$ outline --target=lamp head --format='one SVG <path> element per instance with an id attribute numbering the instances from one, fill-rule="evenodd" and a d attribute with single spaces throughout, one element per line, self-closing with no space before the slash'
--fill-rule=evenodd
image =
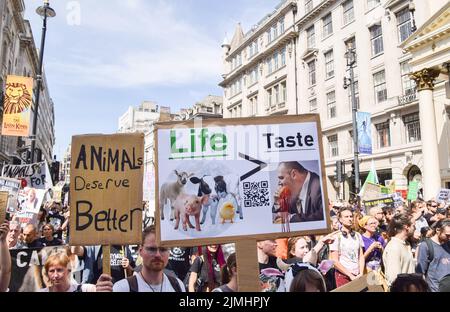
<path id="1" fill-rule="evenodd" d="M 39 7 L 36 9 L 36 13 L 42 17 L 46 18 L 47 17 L 55 17 L 56 15 L 56 13 L 54 9 L 50 7 L 49 1 L 48 0 L 44 0 L 44 5 Z"/>
<path id="2" fill-rule="evenodd" d="M 415 10 L 415 5 L 413 1 L 410 1 L 408 7 L 408 8 L 410 12 L 414 12 Z"/>

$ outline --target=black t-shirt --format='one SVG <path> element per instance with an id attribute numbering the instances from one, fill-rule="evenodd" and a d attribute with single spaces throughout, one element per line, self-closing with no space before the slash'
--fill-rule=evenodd
<path id="1" fill-rule="evenodd" d="M 62 230 L 57 230 L 61 227 L 65 220 L 65 218 L 57 212 L 54 213 L 50 211 L 48 216 L 47 217 L 47 223 L 48 223 L 52 224 L 55 229 L 55 235 L 58 239 L 62 239 Z"/>
<path id="2" fill-rule="evenodd" d="M 26 247 L 29 248 L 40 248 L 45 247 L 39 239 L 34 240 L 32 243 L 29 244 L 26 244 Z"/>
<path id="3" fill-rule="evenodd" d="M 205 291 L 208 285 L 208 276 L 209 268 L 208 261 L 202 261 L 208 257 L 205 255 L 196 257 L 190 269 L 190 271 L 198 274 L 198 277 L 202 282 L 198 291 L 201 292 Z M 213 288 L 209 290 L 211 290 L 220 286 L 221 284 L 221 275 L 220 266 L 218 262 L 213 257 L 212 263 L 214 283 Z"/>
<path id="4" fill-rule="evenodd" d="M 259 263 L 259 270 L 261 273 L 261 270 L 268 268 L 272 268 L 279 269 L 276 262 L 277 260 L 277 258 L 273 256 L 269 256 L 268 263 Z"/>
<path id="5" fill-rule="evenodd" d="M 125 254 L 123 253 L 122 246 L 116 245 L 112 245 L 111 248 L 110 257 L 111 275 L 114 283 L 120 280 L 125 278 L 125 269 L 123 268 L 121 263 L 124 256 L 129 260 L 131 268 L 135 268 L 135 263 L 131 255 L 131 253 L 130 249 L 126 246 L 124 249 Z"/>
<path id="6" fill-rule="evenodd" d="M 59 246 L 64 245 L 64 243 L 61 239 L 55 238 L 52 239 L 54 240 L 49 241 L 44 237 L 43 237 L 39 239 L 41 243 L 45 246 Z"/>
<path id="7" fill-rule="evenodd" d="M 183 281 L 191 266 L 190 260 L 192 249 L 191 247 L 175 247 L 170 249 L 169 260 L 166 269 L 173 271 L 178 278 Z"/>

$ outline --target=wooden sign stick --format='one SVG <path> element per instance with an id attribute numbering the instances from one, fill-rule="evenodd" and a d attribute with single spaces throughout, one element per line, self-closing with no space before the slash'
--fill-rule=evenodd
<path id="1" fill-rule="evenodd" d="M 122 246 L 122 254 L 123 258 L 126 258 L 125 250 L 125 246 Z M 125 278 L 129 277 L 127 275 L 127 270 L 128 269 L 124 268 L 124 274 Z"/>
<path id="2" fill-rule="evenodd" d="M 103 258 L 103 274 L 106 274 L 111 275 L 110 257 L 111 247 L 110 245 L 104 245 L 102 246 Z"/>
<path id="3" fill-rule="evenodd" d="M 236 241 L 236 258 L 237 264 L 238 286 L 238 292 L 260 292 L 259 279 L 259 272 L 257 252 L 257 240 L 248 240 Z"/>

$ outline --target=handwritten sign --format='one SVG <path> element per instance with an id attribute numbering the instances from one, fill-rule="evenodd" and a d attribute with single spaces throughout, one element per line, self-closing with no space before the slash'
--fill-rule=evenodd
<path id="1" fill-rule="evenodd" d="M 115 135 L 92 135 L 76 136 L 72 138 L 70 197 L 71 216 L 70 223 L 71 234 L 70 239 L 70 245 L 91 245 L 132 244 L 139 243 L 142 231 L 142 211 L 143 207 L 142 198 L 144 139 L 143 134 L 117 134 Z"/>
<path id="2" fill-rule="evenodd" d="M 0 191 L 0 224 L 2 224 L 4 222 L 6 215 L 7 206 L 8 202 L 8 197 L 9 193 L 7 192 Z"/>
<path id="3" fill-rule="evenodd" d="M 46 162 L 37 163 L 26 165 L 6 165 L 3 167 L 2 176 L 11 178 L 20 179 L 25 179 L 27 184 L 26 186 L 37 189 L 48 189 L 54 186 L 53 185 L 48 166 Z"/>
<path id="4" fill-rule="evenodd" d="M 450 197 L 450 189 L 446 189 L 442 188 L 439 192 L 436 198 L 437 198 L 437 202 L 443 202 L 447 201 Z"/>
<path id="5" fill-rule="evenodd" d="M 16 211 L 18 206 L 18 195 L 21 185 L 19 180 L 2 177 L 0 177 L 0 191 L 8 192 L 9 194 L 9 198 L 7 206 L 7 211 L 12 213 Z"/>
<path id="6" fill-rule="evenodd" d="M 367 182 L 365 186 L 364 193 L 364 194 L 362 197 L 363 201 L 374 200 L 382 197 L 381 187 L 380 185 L 369 182 Z"/>

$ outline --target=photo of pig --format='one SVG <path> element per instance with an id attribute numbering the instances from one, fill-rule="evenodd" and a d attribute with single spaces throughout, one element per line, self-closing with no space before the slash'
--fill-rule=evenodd
<path id="1" fill-rule="evenodd" d="M 174 203 L 175 215 L 175 225 L 174 229 L 177 230 L 181 219 L 183 230 L 187 231 L 188 223 L 191 228 L 193 228 L 189 221 L 189 216 L 194 216 L 195 220 L 195 227 L 196 231 L 201 231 L 200 224 L 200 215 L 203 204 L 207 202 L 208 198 L 207 195 L 201 197 L 195 196 L 197 195 L 180 194 L 177 198 Z"/>

